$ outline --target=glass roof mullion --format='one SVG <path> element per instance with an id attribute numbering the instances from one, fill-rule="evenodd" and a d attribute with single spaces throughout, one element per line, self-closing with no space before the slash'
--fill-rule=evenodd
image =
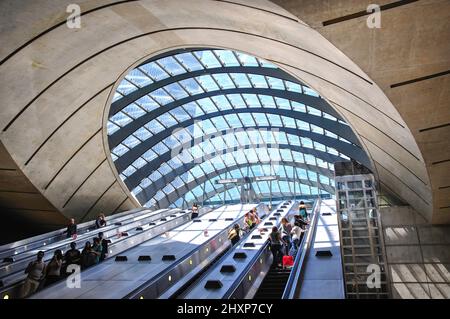
<path id="1" fill-rule="evenodd" d="M 176 56 L 177 55 L 173 55 L 172 57 L 186 72 L 184 73 L 188 73 L 190 72 L 183 64 Z"/>
<path id="2" fill-rule="evenodd" d="M 205 70 L 207 70 L 207 68 L 203 62 L 196 56 L 196 53 L 195 55 L 193 50 L 192 52 L 192 55 L 198 62 L 203 68 Z M 197 52 L 202 52 L 200 51 L 194 51 Z M 220 64 L 220 61 L 219 62 Z"/>
<path id="3" fill-rule="evenodd" d="M 232 76 L 228 73 L 227 74 L 231 80 L 233 84 L 235 87 L 235 88 L 239 88 L 239 87 L 235 81 L 234 80 Z"/>
<path id="4" fill-rule="evenodd" d="M 242 68 L 243 66 L 243 65 L 239 58 L 238 57 L 235 51 L 233 50 L 231 50 L 231 52 L 234 56 L 237 61 Z"/>
<path id="5" fill-rule="evenodd" d="M 223 67 L 226 67 L 219 57 L 216 53 L 215 50 L 210 50 L 210 51 L 218 61 L 223 69 Z"/>

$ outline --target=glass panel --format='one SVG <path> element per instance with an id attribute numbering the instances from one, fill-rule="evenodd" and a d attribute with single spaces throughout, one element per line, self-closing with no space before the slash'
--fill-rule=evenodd
<path id="1" fill-rule="evenodd" d="M 229 74 L 235 83 L 238 88 L 248 88 L 252 87 L 252 86 L 248 79 L 246 75 L 242 73 L 231 73 Z"/>
<path id="2" fill-rule="evenodd" d="M 161 178 L 162 177 L 161 173 L 157 172 L 159 171 L 154 171 L 149 177 L 150 180 L 154 182 L 155 181 Z"/>
<path id="3" fill-rule="evenodd" d="M 134 69 L 125 76 L 125 78 L 139 87 L 143 87 L 152 83 L 154 82 L 146 75 L 137 68 L 135 69 Z"/>
<path id="4" fill-rule="evenodd" d="M 108 121 L 107 124 L 107 131 L 108 135 L 112 135 L 114 133 L 118 130 L 120 129 L 120 127 L 112 122 L 110 121 Z"/>
<path id="5" fill-rule="evenodd" d="M 216 55 L 220 60 L 225 67 L 238 66 L 240 66 L 240 64 L 236 58 L 232 51 L 228 50 L 214 50 L 214 52 Z"/>
<path id="6" fill-rule="evenodd" d="M 235 109 L 242 108 L 246 108 L 246 105 L 244 101 L 240 95 L 241 94 L 228 94 L 227 96 L 231 103 Z"/>
<path id="7" fill-rule="evenodd" d="M 248 76 L 254 88 L 268 88 L 268 85 L 266 81 L 264 76 L 260 75 L 250 74 L 248 74 Z"/>
<path id="8" fill-rule="evenodd" d="M 169 57 L 162 58 L 157 61 L 159 65 L 161 65 L 171 76 L 178 75 L 184 73 L 186 73 L 186 71 L 174 58 L 169 56 Z"/>
<path id="9" fill-rule="evenodd" d="M 131 135 L 125 139 L 122 143 L 124 145 L 128 147 L 128 148 L 132 148 L 141 143 L 137 138 L 132 135 Z"/>
<path id="10" fill-rule="evenodd" d="M 158 154 L 160 155 L 168 151 L 169 149 L 161 142 L 159 142 L 159 143 L 155 145 L 152 149 Z"/>
<path id="11" fill-rule="evenodd" d="M 150 112 L 154 110 L 160 106 L 160 105 L 147 95 L 145 95 L 136 101 L 135 103 L 141 106 L 145 111 Z"/>
<path id="12" fill-rule="evenodd" d="M 273 89 L 284 90 L 285 90 L 285 86 L 284 85 L 283 80 L 277 78 L 271 77 L 266 77 L 267 80 L 269 84 L 269 87 Z"/>
<path id="13" fill-rule="evenodd" d="M 269 123 L 267 119 L 265 114 L 261 113 L 255 113 L 253 114 L 257 125 L 260 126 L 269 126 Z"/>
<path id="14" fill-rule="evenodd" d="M 127 177 L 131 176 L 135 171 L 136 173 L 136 168 L 132 167 L 134 166 L 130 166 L 128 167 L 121 173 Z"/>
<path id="15" fill-rule="evenodd" d="M 301 85 L 289 81 L 285 81 L 286 89 L 289 91 L 300 93 L 302 93 L 302 90 Z"/>
<path id="16" fill-rule="evenodd" d="M 256 94 L 244 94 L 242 95 L 244 99 L 248 106 L 249 107 L 257 107 L 257 108 L 261 107 L 261 104 Z"/>
<path id="17" fill-rule="evenodd" d="M 322 113 L 321 115 L 321 111 L 313 107 L 309 106 L 307 108 L 308 113 L 313 115 L 321 117 Z"/>
<path id="18" fill-rule="evenodd" d="M 219 90 L 219 88 L 213 78 L 209 75 L 203 75 L 195 78 L 198 81 L 205 91 L 209 92 L 210 91 L 215 91 Z"/>
<path id="19" fill-rule="evenodd" d="M 202 108 L 204 112 L 208 114 L 211 113 L 218 112 L 218 111 L 215 105 L 210 98 L 202 98 L 204 99 L 197 100 L 197 102 Z"/>
<path id="20" fill-rule="evenodd" d="M 199 105 L 194 102 L 189 102 L 191 103 L 184 104 L 183 107 L 190 116 L 194 118 L 199 116 L 204 115 L 204 113 L 200 107 Z"/>
<path id="21" fill-rule="evenodd" d="M 170 76 L 167 72 L 166 72 L 158 65 L 154 62 L 151 62 L 140 67 L 141 71 L 142 70 L 154 80 L 157 81 L 164 79 Z"/>
<path id="22" fill-rule="evenodd" d="M 299 112 L 306 113 L 306 108 L 304 104 L 296 102 L 292 102 L 292 110 Z"/>
<path id="23" fill-rule="evenodd" d="M 164 113 L 158 117 L 158 121 L 161 123 L 163 123 L 165 127 L 170 127 L 178 124 L 178 122 L 168 113 Z"/>
<path id="24" fill-rule="evenodd" d="M 128 81 L 124 79 L 123 79 L 119 85 L 116 90 L 121 93 L 121 94 L 126 95 L 138 89 L 138 87 Z"/>
<path id="25" fill-rule="evenodd" d="M 111 151 L 119 157 L 126 153 L 129 149 L 123 145 L 121 144 L 118 145 Z"/>
<path id="26" fill-rule="evenodd" d="M 310 95 L 312 96 L 319 97 L 319 94 L 313 90 L 308 87 L 304 86 L 303 85 L 304 94 Z"/>
<path id="27" fill-rule="evenodd" d="M 189 96 L 183 88 L 177 83 L 173 83 L 164 87 L 167 92 L 171 95 L 177 100 L 188 97 Z"/>
<path id="28" fill-rule="evenodd" d="M 145 111 L 135 104 L 133 103 L 124 108 L 123 111 L 131 117 L 135 119 L 136 119 L 138 118 L 147 113 Z"/>
<path id="29" fill-rule="evenodd" d="M 190 53 L 185 53 L 177 54 L 175 57 L 182 65 L 190 71 L 193 71 L 202 70 L 203 68 L 196 58 L 189 52 Z"/>
<path id="30" fill-rule="evenodd" d="M 150 123 L 145 124 L 145 127 L 149 130 L 154 134 L 156 134 L 164 130 L 165 128 L 155 119 L 149 122 Z"/>
<path id="31" fill-rule="evenodd" d="M 291 106 L 289 100 L 282 98 L 275 97 L 275 101 L 277 106 L 281 109 L 285 109 L 290 110 L 291 108 Z"/>
<path id="32" fill-rule="evenodd" d="M 191 119 L 191 117 L 187 113 L 182 107 L 178 107 L 174 109 L 173 109 L 169 112 L 178 122 L 182 122 Z"/>
<path id="33" fill-rule="evenodd" d="M 219 95 L 217 96 L 213 96 L 212 99 L 219 109 L 220 110 L 222 111 L 232 109 L 232 107 L 227 98 L 223 95 Z"/>
<path id="34" fill-rule="evenodd" d="M 123 127 L 129 123 L 132 122 L 132 119 L 128 116 L 121 112 L 119 112 L 110 118 L 110 120 L 121 127 Z"/>
<path id="35" fill-rule="evenodd" d="M 233 82 L 229 76 L 227 75 L 229 74 L 213 74 L 214 79 L 216 80 L 219 85 L 221 89 L 231 89 L 235 88 L 235 86 Z"/>
<path id="36" fill-rule="evenodd" d="M 186 79 L 179 82 L 180 85 L 188 92 L 192 95 L 196 95 L 199 94 L 204 93 L 204 91 L 202 87 L 200 86 L 198 82 L 191 78 L 190 79 Z"/>
<path id="37" fill-rule="evenodd" d="M 149 94 L 153 99 L 162 105 L 164 105 L 168 103 L 172 102 L 175 100 L 163 89 L 157 89 Z"/>
<path id="38" fill-rule="evenodd" d="M 236 56 L 237 55 L 239 60 L 243 66 L 259 66 L 259 65 L 255 57 L 239 52 L 236 52 Z"/>
<path id="39" fill-rule="evenodd" d="M 259 95 L 259 97 L 263 106 L 267 108 L 276 108 L 276 105 L 274 100 L 272 96 L 263 95 Z"/>
<path id="40" fill-rule="evenodd" d="M 220 62 L 219 62 L 211 51 L 196 51 L 198 52 L 194 52 L 195 56 L 199 59 L 204 66 L 209 69 L 210 68 L 217 68 L 222 66 Z"/>
<path id="41" fill-rule="evenodd" d="M 156 158 L 157 156 L 157 154 L 151 150 L 149 150 L 145 152 L 142 156 L 147 162 L 149 162 Z"/>
<path id="42" fill-rule="evenodd" d="M 132 164 L 136 169 L 140 169 L 142 167 L 146 164 L 148 163 L 141 157 L 139 158 L 132 163 Z"/>

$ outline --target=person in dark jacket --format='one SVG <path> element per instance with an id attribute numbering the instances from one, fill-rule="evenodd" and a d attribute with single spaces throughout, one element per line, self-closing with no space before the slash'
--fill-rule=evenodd
<path id="1" fill-rule="evenodd" d="M 107 222 L 106 224 L 106 219 L 104 214 L 102 214 L 104 213 L 100 214 L 96 220 L 95 225 L 97 229 L 101 228 L 106 226 Z"/>
<path id="2" fill-rule="evenodd" d="M 79 265 L 80 263 L 81 254 L 79 250 L 76 247 L 76 243 L 74 242 L 73 241 L 70 245 L 71 249 L 70 249 L 65 253 L 64 257 L 65 265 L 65 269 L 68 265 L 72 264 L 76 264 Z"/>
<path id="3" fill-rule="evenodd" d="M 103 232 L 99 232 L 98 237 L 100 241 L 100 243 L 102 247 L 102 251 L 100 257 L 100 262 L 104 260 L 105 260 L 106 257 L 108 253 L 108 240 L 104 238 L 104 234 Z"/>
<path id="4" fill-rule="evenodd" d="M 198 210 L 199 208 L 198 209 L 198 204 L 196 203 L 194 203 L 192 207 L 192 210 L 191 219 L 193 219 L 197 218 L 199 214 Z"/>
<path id="5" fill-rule="evenodd" d="M 70 238 L 77 235 L 77 226 L 74 219 L 72 218 L 71 217 L 69 225 L 67 227 L 66 233 L 67 233 L 66 237 L 69 238 Z"/>
<path id="6" fill-rule="evenodd" d="M 80 259 L 81 268 L 82 270 L 87 268 L 95 264 L 95 254 L 92 253 L 92 247 L 90 241 L 86 242 L 84 249 L 82 251 Z"/>

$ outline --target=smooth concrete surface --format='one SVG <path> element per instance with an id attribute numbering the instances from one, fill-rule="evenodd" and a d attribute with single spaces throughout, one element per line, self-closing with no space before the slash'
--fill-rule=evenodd
<path id="1" fill-rule="evenodd" d="M 391 287 L 392 297 L 404 299 L 433 299 L 450 298 L 450 226 L 425 224 L 423 219 L 415 210 L 408 206 L 381 208 L 380 213 L 383 230 Z"/>
<path id="2" fill-rule="evenodd" d="M 364 144 L 366 150 L 378 169 L 377 175 L 382 185 L 416 208 L 428 222 L 445 223 L 450 221 L 448 193 L 442 186 L 448 186 L 448 148 L 447 128 L 417 132 L 432 125 L 448 123 L 448 86 L 445 77 L 434 79 L 435 87 L 431 90 L 442 97 L 430 104 L 422 100 L 426 82 L 419 82 L 410 89 L 391 90 L 388 84 L 424 74 L 420 68 L 435 57 L 438 62 L 425 71 L 448 69 L 448 41 L 441 41 L 431 50 L 437 54 L 429 56 L 424 48 L 431 36 L 440 39 L 447 34 L 446 1 L 422 1 L 382 13 L 387 18 L 381 33 L 360 26 L 360 19 L 315 30 L 311 12 L 335 17 L 344 12 L 364 7 L 360 4 L 322 1 L 278 1 L 287 11 L 270 1 L 148 0 L 125 2 L 100 0 L 80 1 L 83 14 L 80 29 L 69 29 L 64 23 L 69 0 L 42 0 L 38 2 L 22 0 L 5 0 L 0 3 L 0 41 L 7 44 L 0 48 L 0 70 L 2 106 L 0 110 L 0 139 L 15 164 L 36 189 L 64 216 L 76 218 L 78 222 L 91 218 L 101 211 L 107 214 L 139 205 L 119 178 L 109 155 L 105 125 L 109 109 L 109 100 L 117 82 L 131 68 L 154 54 L 180 47 L 221 47 L 246 52 L 271 61 L 309 85 L 327 99 L 346 120 Z M 415 28 L 406 30 L 401 22 L 405 10 L 410 13 L 427 12 L 414 20 Z M 405 60 L 418 65 L 400 73 L 392 59 L 398 62 Z M 420 58 L 404 59 L 406 52 L 417 53 Z M 414 40 L 408 47 L 404 36 L 410 33 Z M 419 107 L 414 101 L 423 101 L 423 112 L 417 113 Z M 398 45 L 405 50 L 386 50 L 390 46 Z M 363 49 L 357 40 L 362 38 L 368 46 Z M 119 195 L 121 202 L 107 199 Z M 312 24 L 312 29 L 299 19 Z M 403 59 L 395 58 L 399 51 Z M 419 113 L 425 120 L 417 119 Z"/>
<path id="3" fill-rule="evenodd" d="M 450 2 L 446 0 L 422 0 L 381 11 L 381 28 L 368 29 L 366 22 L 368 15 L 335 23 L 324 26 L 325 21 L 342 17 L 366 10 L 368 5 L 375 2 L 369 0 L 272 0 L 307 23 L 319 32 L 356 63 L 376 82 L 394 105 L 408 126 L 417 142 L 425 161 L 433 195 L 433 223 L 448 223 L 450 211 L 450 97 L 450 78 L 449 74 L 399 86 L 391 87 L 392 85 L 450 70 Z M 380 147 L 379 152 L 386 151 L 385 144 L 374 145 L 366 140 L 366 146 L 372 150 Z M 376 1 L 379 6 L 394 2 L 388 0 Z M 414 172 L 427 185 L 427 178 Z M 398 145 L 393 148 L 389 147 L 389 152 L 393 152 Z M 403 165 L 402 169 L 408 169 L 409 165 Z M 403 198 L 413 195 L 401 194 Z M 387 168 L 385 160 L 381 164 Z M 419 190 L 415 187 L 411 187 L 415 191 Z"/>
<path id="4" fill-rule="evenodd" d="M 340 246 L 339 230 L 336 209 L 334 200 L 322 200 L 317 223 L 316 230 L 312 239 L 311 249 L 307 258 L 300 290 L 299 299 L 345 299 L 345 295 Z M 316 252 L 321 250 L 331 250 L 332 257 L 315 257 Z M 332 216 L 323 216 L 322 213 L 332 213 Z"/>

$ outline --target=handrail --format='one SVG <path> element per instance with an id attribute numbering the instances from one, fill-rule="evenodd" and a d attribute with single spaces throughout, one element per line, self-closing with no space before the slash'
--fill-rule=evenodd
<path id="1" fill-rule="evenodd" d="M 204 246 L 225 233 L 228 233 L 228 229 L 227 227 L 198 246 L 194 248 L 182 256 L 177 258 L 177 262 L 173 263 L 161 272 L 157 274 L 123 297 L 123 299 L 133 299 L 137 298 L 137 296 L 141 295 L 143 291 L 155 284 L 161 278 L 168 275 L 172 271 L 185 261 L 189 259 L 195 252 L 200 250 Z M 233 222 L 235 223 L 241 223 L 244 219 L 244 215 L 238 219 Z M 257 208 L 265 204 L 259 203 L 261 204 L 256 205 Z"/>
<path id="2" fill-rule="evenodd" d="M 171 294 L 170 295 L 170 296 L 166 298 L 168 299 L 172 298 L 175 294 L 181 295 L 180 296 L 188 294 L 190 290 L 194 287 L 195 283 L 201 282 L 208 274 L 208 270 L 199 277 L 194 281 L 190 283 L 188 281 L 188 285 L 185 290 L 183 287 L 182 287 Z M 247 231 L 249 232 L 245 232 L 238 242 L 236 244 L 229 247 L 228 251 L 224 252 L 226 253 L 220 257 L 220 259 L 214 262 L 214 265 L 219 264 L 234 252 L 234 248 L 245 241 L 252 233 L 252 231 Z M 261 216 L 259 217 L 265 219 L 270 213 L 267 215 Z M 233 226 L 232 224 L 227 230 L 231 229 Z M 180 293 L 181 292 L 179 291 L 183 289 L 184 290 Z"/>
<path id="3" fill-rule="evenodd" d="M 321 199 L 322 198 L 318 198 L 314 203 L 312 208 L 311 215 L 311 222 L 302 241 L 299 246 L 299 251 L 298 251 L 286 285 L 281 299 L 294 299 L 294 297 L 299 290 L 301 285 L 300 283 L 304 268 L 306 264 L 306 260 L 311 246 L 311 241 L 316 228 L 318 216 L 320 211 Z"/>
<path id="4" fill-rule="evenodd" d="M 247 274 L 253 266 L 261 256 L 268 248 L 269 244 L 268 240 L 259 248 L 259 252 L 251 259 L 249 261 L 241 273 L 239 277 L 231 286 L 226 292 L 223 296 L 223 299 L 229 299 L 233 294 L 242 282 Z M 288 212 L 296 205 L 297 201 L 292 201 L 290 205 L 291 205 L 291 207 Z M 283 204 L 284 203 L 280 203 L 277 207 L 276 209 L 271 212 L 272 213 L 278 210 Z"/>

